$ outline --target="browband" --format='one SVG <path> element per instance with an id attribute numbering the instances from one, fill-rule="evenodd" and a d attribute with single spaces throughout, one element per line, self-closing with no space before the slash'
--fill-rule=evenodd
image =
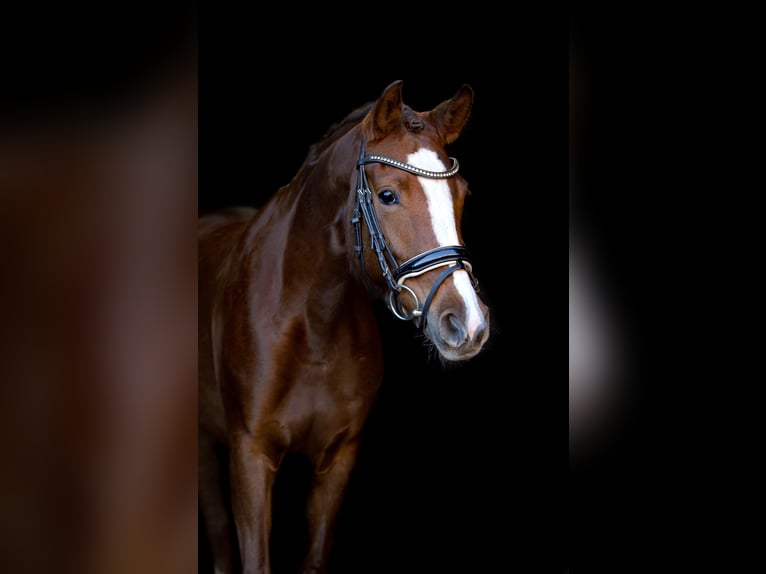
<path id="1" fill-rule="evenodd" d="M 364 156 L 359 159 L 357 163 L 358 167 L 365 164 L 372 163 L 380 163 L 389 165 L 410 173 L 424 177 L 434 179 L 442 179 L 449 178 L 457 174 L 459 168 L 459 164 L 456 158 L 450 157 L 452 165 L 448 170 L 441 172 L 429 171 L 386 156 L 374 154 Z"/>

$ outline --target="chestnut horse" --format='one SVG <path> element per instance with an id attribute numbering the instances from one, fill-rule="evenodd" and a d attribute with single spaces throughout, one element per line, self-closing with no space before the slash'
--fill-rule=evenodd
<path id="1" fill-rule="evenodd" d="M 353 111 L 314 144 L 296 176 L 258 210 L 242 209 L 202 216 L 199 225 L 199 484 L 200 506 L 217 572 L 231 572 L 236 566 L 236 540 L 244 573 L 269 572 L 272 489 L 284 455 L 297 452 L 310 462 L 313 476 L 307 511 L 309 544 L 302 572 L 326 573 L 334 523 L 358 452 L 360 434 L 382 380 L 383 356 L 373 301 L 382 299 L 397 318 L 413 322 L 446 362 L 466 361 L 478 354 L 489 335 L 489 312 L 476 293 L 476 284 L 461 234 L 460 223 L 468 184 L 458 173 L 458 162 L 444 151 L 461 134 L 473 104 L 473 89 L 464 84 L 453 97 L 427 112 L 417 112 L 402 102 L 400 80 L 389 85 L 376 100 Z M 216 454 L 219 445 L 227 445 L 229 457 L 228 488 L 236 533 L 233 539 Z"/>

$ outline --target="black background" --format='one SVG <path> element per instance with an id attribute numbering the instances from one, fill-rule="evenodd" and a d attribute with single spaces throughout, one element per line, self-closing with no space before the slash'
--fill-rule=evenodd
<path id="1" fill-rule="evenodd" d="M 631 390 L 630 401 L 594 451 L 575 459 L 570 468 L 569 519 L 573 528 L 569 559 L 573 572 L 615 572 L 744 570 L 754 544 L 740 512 L 753 513 L 752 438 L 760 435 L 751 425 L 759 417 L 750 410 L 761 402 L 745 399 L 750 380 L 752 345 L 747 334 L 756 307 L 748 246 L 757 245 L 751 235 L 758 226 L 738 198 L 737 191 L 750 189 L 739 128 L 750 124 L 748 43 L 752 37 L 745 15 L 658 3 L 612 6 L 580 2 L 570 3 L 573 93 L 579 97 L 572 120 L 574 170 L 569 219 L 594 255 L 627 338 L 630 355 L 623 383 Z"/>
<path id="2" fill-rule="evenodd" d="M 474 266 L 492 314 L 492 337 L 483 354 L 465 366 L 446 368 L 429 356 L 412 327 L 380 312 L 386 354 L 385 379 L 339 519 L 332 573 L 435 572 L 562 572 L 568 561 L 567 508 L 568 429 L 566 373 L 566 274 L 568 155 L 568 51 L 566 14 L 564 8 L 549 14 L 513 9 L 503 13 L 442 5 L 381 6 L 379 10 L 343 11 L 317 6 L 301 8 L 298 19 L 292 9 L 243 14 L 209 14 L 201 19 L 200 82 L 200 212 L 228 205 L 258 205 L 293 177 L 313 142 L 354 108 L 377 97 L 391 81 L 402 79 L 404 102 L 422 112 L 451 97 L 464 82 L 476 91 L 472 116 L 460 139 L 447 149 L 459 162 L 473 193 L 465 205 L 463 236 L 474 254 Z M 292 567 L 301 559 L 300 506 L 288 492 L 302 485 L 300 478 L 284 479 L 278 484 L 274 532 L 275 567 Z M 209 558 L 201 545 L 201 572 Z"/>

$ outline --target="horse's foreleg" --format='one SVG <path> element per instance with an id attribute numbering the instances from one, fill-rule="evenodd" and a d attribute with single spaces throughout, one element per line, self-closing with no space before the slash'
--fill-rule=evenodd
<path id="1" fill-rule="evenodd" d="M 216 444 L 210 436 L 201 431 L 198 440 L 198 463 L 199 501 L 206 528 L 216 574 L 233 574 L 232 562 L 233 555 L 232 540 L 233 533 L 231 529 L 230 520 L 223 493 L 223 485 L 219 460 L 216 451 Z"/>
<path id="2" fill-rule="evenodd" d="M 269 558 L 269 537 L 271 526 L 271 506 L 272 490 L 276 469 L 273 463 L 253 441 L 250 437 L 244 435 L 232 440 L 230 465 L 231 469 L 232 504 L 242 562 L 243 574 L 267 574 L 271 573 Z"/>
<path id="3" fill-rule="evenodd" d="M 322 574 L 327 571 L 333 531 L 342 500 L 356 457 L 356 444 L 343 444 L 327 468 L 320 468 L 315 475 L 308 503 L 309 551 L 303 567 L 302 574 Z"/>

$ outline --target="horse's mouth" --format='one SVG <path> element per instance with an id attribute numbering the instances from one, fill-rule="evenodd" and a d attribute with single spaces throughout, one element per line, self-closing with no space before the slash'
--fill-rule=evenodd
<path id="1" fill-rule="evenodd" d="M 473 358 L 481 351 L 489 336 L 489 320 L 487 315 L 478 326 L 473 326 L 469 329 L 454 315 L 450 313 L 444 313 L 438 320 L 428 324 L 426 328 L 427 337 L 431 340 L 442 359 L 448 362 L 464 362 Z"/>
<path id="2" fill-rule="evenodd" d="M 445 348 L 435 344 L 437 350 L 441 359 L 445 362 L 452 363 L 458 363 L 465 362 L 473 358 L 480 353 L 482 349 L 481 345 L 476 346 L 466 349 L 463 348 L 459 349 Z"/>

